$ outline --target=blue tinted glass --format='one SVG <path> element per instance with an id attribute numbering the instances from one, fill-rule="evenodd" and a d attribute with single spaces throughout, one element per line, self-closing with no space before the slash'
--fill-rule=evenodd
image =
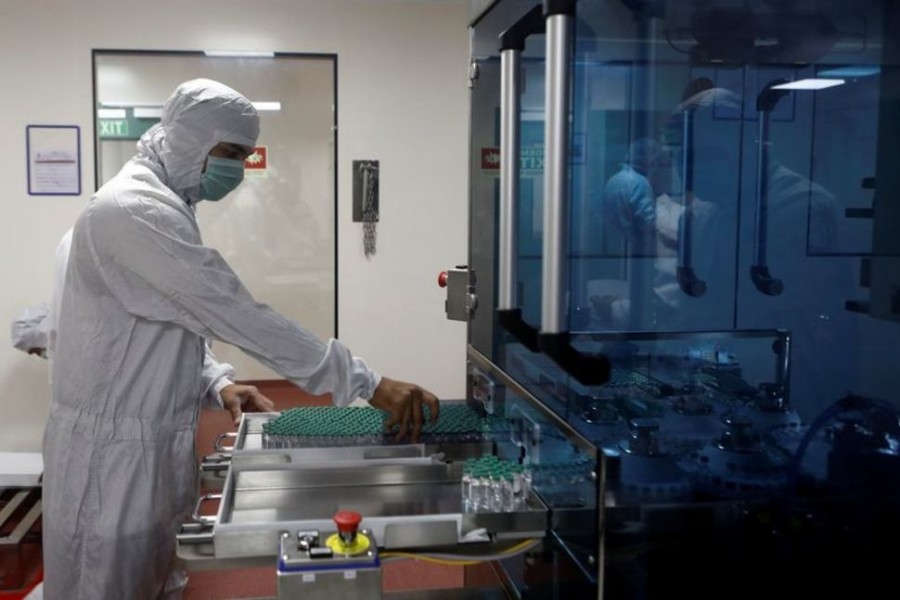
<path id="1" fill-rule="evenodd" d="M 723 0 L 580 1 L 571 24 L 565 267 L 565 289 L 560 291 L 574 353 L 559 358 L 542 345 L 533 350 L 499 327 L 491 358 L 524 389 L 522 407 L 538 405 L 560 418 L 542 421 L 543 445 L 554 455 L 558 438 L 586 440 L 603 458 L 606 562 L 602 566 L 573 530 L 556 530 L 556 539 L 586 572 L 596 565 L 608 597 L 673 597 L 681 592 L 715 598 L 715 579 L 683 581 L 683 573 L 697 567 L 744 582 L 761 574 L 757 592 L 787 575 L 791 591 L 826 590 L 845 579 L 826 577 L 851 564 L 873 582 L 884 563 L 866 550 L 877 539 L 900 531 L 895 517 L 900 486 L 897 355 L 900 351 L 900 147 L 896 142 L 900 72 L 900 4 L 884 1 L 735 2 Z M 550 153 L 544 135 L 544 34 L 530 39 L 523 54 L 516 287 L 525 322 L 540 329 L 544 302 L 544 158 Z M 595 385 L 578 376 L 578 356 L 606 356 L 612 364 L 609 382 Z M 578 484 L 563 489 L 578 498 Z"/>

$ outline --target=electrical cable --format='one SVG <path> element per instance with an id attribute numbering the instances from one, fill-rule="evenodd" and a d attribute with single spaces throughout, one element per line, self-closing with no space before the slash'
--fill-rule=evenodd
<path id="1" fill-rule="evenodd" d="M 419 560 L 447 565 L 460 565 L 464 566 L 504 559 L 529 551 L 541 543 L 542 539 L 527 539 L 497 554 L 489 555 L 464 555 L 464 558 L 457 555 L 442 553 L 417 553 L 390 551 L 381 553 L 380 557 L 384 559 L 401 558 Z"/>
<path id="2" fill-rule="evenodd" d="M 478 564 L 482 561 L 441 560 L 443 559 L 430 558 L 426 555 L 422 555 L 413 553 L 393 552 L 388 553 L 381 553 L 380 558 L 385 562 L 392 562 L 395 560 L 403 560 L 410 559 L 444 565 L 457 566 L 469 566 Z"/>

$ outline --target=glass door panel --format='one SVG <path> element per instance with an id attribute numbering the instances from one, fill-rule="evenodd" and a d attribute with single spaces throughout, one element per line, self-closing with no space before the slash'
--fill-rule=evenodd
<path id="1" fill-rule="evenodd" d="M 735 254 L 730 240 L 736 235 L 739 198 L 741 122 L 715 114 L 741 109 L 741 81 L 717 81 L 715 70 L 692 64 L 689 56 L 666 42 L 667 20 L 650 13 L 634 13 L 621 2 L 579 3 L 573 63 L 573 94 L 570 292 L 571 328 L 577 331 L 710 331 L 730 328 L 734 321 Z"/>

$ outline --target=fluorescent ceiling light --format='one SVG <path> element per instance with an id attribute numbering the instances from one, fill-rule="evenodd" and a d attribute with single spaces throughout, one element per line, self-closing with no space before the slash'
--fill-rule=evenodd
<path id="1" fill-rule="evenodd" d="M 263 101 L 261 102 L 252 102 L 253 106 L 259 111 L 281 111 L 281 103 L 277 101 Z"/>
<path id="2" fill-rule="evenodd" d="M 125 108 L 133 108 L 135 118 L 161 118 L 163 108 L 162 104 L 154 103 L 141 103 L 122 101 L 102 102 L 103 108 L 98 109 L 98 114 L 104 111 L 113 111 L 108 114 L 121 114 L 121 116 L 113 116 L 105 117 L 101 116 L 101 118 L 126 118 Z M 281 101 L 260 101 L 251 103 L 259 111 L 281 111 Z"/>
<path id="3" fill-rule="evenodd" d="M 824 70 L 819 72 L 818 75 L 824 77 L 836 77 L 840 78 L 845 77 L 851 78 L 856 77 L 864 77 L 874 75 L 880 73 L 880 66 L 876 65 L 851 65 L 849 66 L 837 67 Z"/>
<path id="4" fill-rule="evenodd" d="M 100 103 L 102 107 L 113 108 L 134 108 L 138 107 L 147 108 L 162 108 L 163 104 L 159 102 L 144 102 L 122 101 L 104 101 Z"/>
<path id="5" fill-rule="evenodd" d="M 101 108 L 97 110 L 97 114 L 98 118 L 103 119 L 125 119 L 127 116 L 125 109 L 119 108 Z"/>
<path id="6" fill-rule="evenodd" d="M 150 119 L 161 119 L 162 115 L 162 107 L 135 107 L 133 111 L 133 115 L 135 118 Z"/>
<path id="7" fill-rule="evenodd" d="M 209 57 L 233 57 L 256 58 L 270 58 L 274 57 L 274 52 L 270 51 L 223 51 L 209 50 L 204 52 L 204 54 Z"/>
<path id="8" fill-rule="evenodd" d="M 809 78 L 790 82 L 778 85 L 772 87 L 772 89 L 789 90 L 820 90 L 844 84 L 846 80 L 839 79 Z"/>

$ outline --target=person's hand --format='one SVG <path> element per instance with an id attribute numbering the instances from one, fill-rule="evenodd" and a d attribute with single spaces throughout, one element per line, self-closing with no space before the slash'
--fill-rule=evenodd
<path id="1" fill-rule="evenodd" d="M 255 386 L 236 384 L 229 384 L 221 389 L 219 393 L 222 399 L 224 408 L 230 412 L 235 426 L 239 425 L 243 411 L 250 412 L 269 412 L 273 411 L 275 406 L 273 402 L 261 393 Z"/>
<path id="2" fill-rule="evenodd" d="M 413 384 L 382 377 L 369 404 L 372 406 L 388 413 L 389 419 L 386 424 L 387 429 L 391 430 L 394 426 L 399 426 L 396 439 L 401 440 L 411 432 L 411 441 L 416 444 L 419 439 L 423 422 L 423 404 L 428 406 L 430 410 L 430 422 L 435 423 L 439 416 L 440 408 L 438 399 L 434 394 L 418 386 Z"/>

